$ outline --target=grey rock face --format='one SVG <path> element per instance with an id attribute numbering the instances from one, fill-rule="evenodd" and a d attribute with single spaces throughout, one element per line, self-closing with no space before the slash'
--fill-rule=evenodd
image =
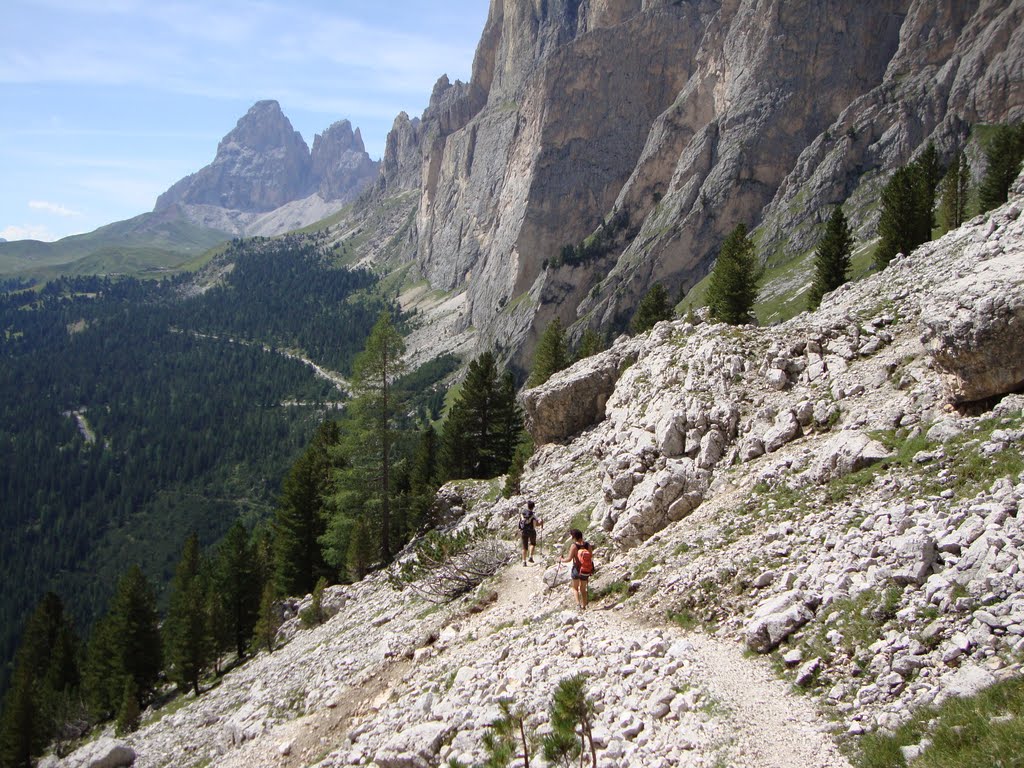
<path id="1" fill-rule="evenodd" d="M 366 153 L 358 129 L 353 133 L 349 121 L 338 122 L 316 137 L 312 154 L 299 133 L 294 129 L 276 101 L 269 100 L 256 103 L 219 144 L 214 162 L 199 171 L 177 182 L 157 199 L 155 210 L 160 211 L 178 205 L 192 218 L 212 216 L 208 208 L 251 213 L 273 211 L 318 192 L 324 200 L 351 199 L 371 183 L 377 172 L 376 166 Z"/>
<path id="2" fill-rule="evenodd" d="M 521 397 L 526 419 L 526 425 L 536 445 L 561 440 L 574 435 L 604 418 L 607 399 L 613 390 L 622 368 L 635 358 L 637 345 L 626 342 L 600 354 L 584 360 L 566 370 L 557 373 L 543 385 L 524 392 Z"/>
<path id="3" fill-rule="evenodd" d="M 358 127 L 354 132 L 348 119 L 334 123 L 324 133 L 315 135 L 311 156 L 311 172 L 313 177 L 319 180 L 318 193 L 324 200 L 351 200 L 372 183 L 378 174 L 378 165 L 367 154 Z"/>
<path id="4" fill-rule="evenodd" d="M 950 390 L 955 401 L 972 401 L 1013 391 L 1024 383 L 1024 253 L 1019 244 L 1004 247 L 996 236 L 973 245 L 987 257 L 972 274 L 958 277 L 939 287 L 934 297 L 924 308 L 921 320 L 924 330 L 924 337 L 938 367 L 946 374 Z M 1019 209 L 1011 207 L 1010 212 L 1019 216 Z"/>
<path id="5" fill-rule="evenodd" d="M 886 175 L 931 138 L 944 157 L 953 153 L 973 124 L 1019 119 L 1024 97 L 1019 88 L 1024 57 L 1024 12 L 1018 4 L 904 0 L 856 6 L 833 0 L 770 3 L 641 3 L 635 0 L 533 3 L 493 1 L 468 84 L 439 81 L 421 124 L 400 117 L 389 141 L 379 188 L 422 188 L 415 233 L 417 265 L 435 288 L 465 291 L 470 305 L 464 326 L 477 329 L 480 349 L 500 343 L 517 367 L 525 368 L 539 329 L 557 316 L 567 325 L 623 328 L 639 299 L 656 280 L 674 292 L 704 277 L 724 236 L 738 223 L 761 227 L 759 246 L 764 254 L 803 252 L 813 247 L 830 206 L 854 196 L 848 215 L 869 234 L 877 206 L 870 205 Z M 563 246 L 579 244 L 612 218 L 624 223 L 587 257 L 572 264 L 559 259 Z M 788 386 L 795 373 L 777 368 L 765 375 L 777 389 Z M 527 293 L 536 300 L 516 313 L 507 310 Z M 810 362 L 815 376 L 825 362 Z"/>
<path id="6" fill-rule="evenodd" d="M 207 204 L 229 209 L 249 211 L 268 211 L 309 194 L 312 190 L 309 149 L 300 135 L 293 128 L 277 102 L 268 100 L 256 103 L 219 144 L 216 157 L 210 165 L 178 182 L 158 198 L 155 210 L 161 210 L 173 204 Z"/>
<path id="7" fill-rule="evenodd" d="M 66 768 L 121 768 L 133 765 L 136 758 L 136 753 L 132 748 L 121 742 L 109 737 L 103 737 L 90 743 L 68 756 L 62 763 Z"/>

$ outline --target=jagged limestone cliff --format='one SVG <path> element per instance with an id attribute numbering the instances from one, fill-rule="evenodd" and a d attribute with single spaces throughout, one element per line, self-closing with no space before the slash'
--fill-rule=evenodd
<path id="1" fill-rule="evenodd" d="M 756 228 L 763 256 L 781 258 L 810 249 L 830 206 L 854 196 L 854 221 L 869 235 L 879 180 L 930 138 L 948 158 L 976 124 L 1019 119 L 1024 112 L 1024 16 L 1020 3 L 896 0 L 855 7 L 837 0 L 691 2 L 493 0 L 468 84 L 440 79 L 421 121 L 399 117 L 388 143 L 378 190 L 420 187 L 421 197 L 408 250 L 433 287 L 467 294 L 464 328 L 476 328 L 479 347 L 497 346 L 519 367 L 527 361 L 538 331 L 553 318 L 606 329 L 624 325 L 641 293 L 658 280 L 674 292 L 691 287 L 706 273 L 724 236 L 739 222 Z M 570 264 L 559 258 L 563 246 L 579 243 L 618 213 L 607 244 Z"/>

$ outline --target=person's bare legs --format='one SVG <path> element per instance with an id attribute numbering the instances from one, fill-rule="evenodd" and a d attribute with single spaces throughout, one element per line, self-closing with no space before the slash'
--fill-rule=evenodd
<path id="1" fill-rule="evenodd" d="M 588 580 L 580 579 L 579 582 L 579 602 L 582 609 L 586 610 L 588 603 Z"/>

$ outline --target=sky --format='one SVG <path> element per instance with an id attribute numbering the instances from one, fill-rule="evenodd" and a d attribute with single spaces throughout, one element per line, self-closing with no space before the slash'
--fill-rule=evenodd
<path id="1" fill-rule="evenodd" d="M 0 238 L 54 240 L 151 211 L 158 195 L 179 179 L 212 162 L 219 141 L 258 99 L 275 99 L 308 145 L 334 121 L 346 119 L 360 129 L 369 155 L 379 160 L 389 128 L 400 111 L 419 117 L 439 76 L 468 81 L 474 51 L 485 22 L 490 0 L 307 0 L 216 0 L 1 0 L 0 17 Z"/>

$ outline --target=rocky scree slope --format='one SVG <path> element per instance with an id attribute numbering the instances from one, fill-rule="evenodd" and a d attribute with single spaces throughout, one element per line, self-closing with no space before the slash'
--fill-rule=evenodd
<path id="1" fill-rule="evenodd" d="M 480 759 L 480 740 L 503 695 L 527 706 L 530 724 L 543 730 L 552 689 L 566 673 L 585 671 L 597 706 L 601 766 L 843 766 L 833 740 L 898 725 L 914 707 L 973 692 L 1000 678 L 1020 675 L 1024 636 L 1024 397 L 1018 394 L 1024 308 L 1024 185 L 1009 204 L 892 263 L 884 272 L 830 294 L 818 311 L 769 329 L 669 322 L 568 369 L 524 397 L 530 416 L 572 410 L 572 402 L 591 398 L 604 406 L 563 422 L 563 434 L 548 433 L 524 474 L 524 490 L 546 517 L 537 568 L 510 565 L 474 593 L 439 607 L 388 586 L 386 573 L 328 591 L 329 622 L 304 632 L 293 617 L 282 630 L 283 647 L 226 675 L 215 688 L 171 711 L 148 713 L 149 723 L 123 743 L 139 765 L 431 766 L 449 758 Z M 515 517 L 524 497 L 498 501 L 498 481 L 449 484 L 438 498 L 454 528 L 484 522 L 515 559 Z M 596 601 L 586 614 L 571 611 L 564 566 L 553 565 L 569 525 L 582 525 L 597 549 Z M 983 356 L 992 375 L 974 402 L 958 402 L 959 377 L 972 378 Z M 812 697 L 797 697 L 740 647 L 773 655 L 785 680 L 810 689 Z M 86 765 L 84 750 L 62 764 Z M 291 617 L 310 597 L 287 606 Z"/>
<path id="2" fill-rule="evenodd" d="M 624 340 L 606 355 L 630 362 L 607 396 L 606 419 L 570 443 L 574 455 L 599 462 L 603 497 L 591 516 L 613 548 L 630 552 L 603 575 L 629 582 L 635 605 L 652 619 L 670 614 L 710 626 L 761 653 L 775 652 L 799 684 L 813 688 L 851 734 L 897 725 L 914 708 L 977 689 L 1007 675 L 1019 675 L 1024 651 L 1024 428 L 1021 366 L 1024 357 L 1024 224 L 1021 198 L 898 260 L 882 273 L 829 294 L 821 309 L 770 329 L 662 323 L 646 339 Z M 525 396 L 530 414 L 578 410 L 573 394 L 608 373 L 596 359 L 582 363 Z"/>
<path id="3" fill-rule="evenodd" d="M 463 328 L 476 328 L 479 349 L 499 347 L 524 368 L 539 332 L 553 318 L 596 328 L 625 325 L 640 296 L 657 280 L 674 295 L 705 276 L 725 235 L 741 222 L 754 230 L 764 257 L 790 260 L 810 250 L 833 206 L 853 197 L 847 213 L 865 236 L 872 236 L 880 183 L 928 140 L 934 140 L 943 159 L 950 159 L 976 124 L 1019 120 L 1024 114 L 1024 9 L 1016 2 L 894 0 L 862 6 L 819 0 L 783 3 L 553 0 L 539 5 L 523 0 L 493 0 L 468 84 L 440 79 L 420 120 L 400 114 L 388 139 L 377 193 L 418 187 L 420 194 L 414 229 L 405 249 L 435 289 L 467 294 Z M 560 257 L 563 246 L 580 244 L 596 233 L 605 221 L 604 243 L 569 261 Z"/>

